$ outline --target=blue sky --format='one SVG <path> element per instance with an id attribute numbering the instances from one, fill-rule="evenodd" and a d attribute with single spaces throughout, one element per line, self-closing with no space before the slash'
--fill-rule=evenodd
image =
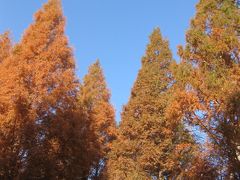
<path id="1" fill-rule="evenodd" d="M 81 79 L 86 73 L 89 65 L 99 58 L 105 73 L 107 82 L 112 94 L 112 102 L 116 110 L 117 120 L 120 121 L 120 113 L 123 105 L 127 103 L 131 89 L 141 64 L 141 58 L 144 54 L 146 46 L 148 42 L 148 38 L 154 27 L 160 27 L 163 36 L 169 39 L 171 48 L 175 59 L 179 60 L 177 53 L 177 46 L 185 43 L 185 33 L 190 24 L 190 20 L 194 15 L 197 0 L 104 0 L 62 0 L 64 14 L 67 19 L 66 33 L 74 50 L 77 66 L 77 74 Z M 15 43 L 21 38 L 21 35 L 33 20 L 33 14 L 48 0 L 0 0 L 0 33 L 9 30 L 12 32 L 12 37 Z"/>

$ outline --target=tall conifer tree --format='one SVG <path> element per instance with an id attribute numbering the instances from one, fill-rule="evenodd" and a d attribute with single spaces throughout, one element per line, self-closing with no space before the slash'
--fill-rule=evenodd
<path id="1" fill-rule="evenodd" d="M 10 108 L 6 110 L 1 120 L 4 124 L 4 131 L 1 135 L 1 140 L 10 137 L 12 138 L 11 144 L 6 148 L 5 152 L 9 150 L 9 155 L 0 157 L 5 160 L 5 169 L 1 167 L 1 171 L 0 175 L 5 178 L 15 179 L 20 177 L 35 178 L 58 178 L 71 177 L 70 174 L 75 175 L 71 166 L 75 160 L 73 156 L 72 151 L 76 144 L 71 144 L 70 138 L 76 140 L 77 138 L 72 137 L 73 130 L 76 126 L 77 120 L 72 120 L 75 118 L 76 92 L 78 85 L 74 73 L 75 66 L 71 48 L 69 47 L 67 38 L 64 34 L 65 18 L 63 17 L 60 0 L 49 0 L 42 9 L 35 14 L 35 20 L 25 32 L 20 42 L 15 46 L 10 60 L 7 65 L 8 69 L 6 73 L 8 80 L 3 82 L 3 88 L 1 88 L 0 99 L 8 99 Z"/>
<path id="2" fill-rule="evenodd" d="M 171 51 L 170 52 L 168 41 L 163 39 L 158 28 L 155 29 L 150 37 L 150 42 L 147 47 L 146 54 L 142 59 L 142 67 L 134 84 L 128 104 L 123 108 L 122 119 L 119 129 L 119 134 L 118 138 L 113 144 L 113 149 L 110 155 L 110 159 L 108 165 L 108 173 L 109 179 L 144 179 L 174 177 L 181 173 L 179 169 L 181 165 L 175 153 L 178 148 L 179 150 L 179 155 L 184 145 L 186 150 L 192 142 L 190 137 L 180 124 L 174 123 L 168 119 L 165 114 L 165 111 L 171 96 L 171 87 L 174 82 L 170 69 L 170 66 L 173 62 Z M 183 153 L 181 157 L 184 157 Z"/>
<path id="3" fill-rule="evenodd" d="M 88 74 L 84 78 L 83 84 L 81 85 L 80 92 L 80 102 L 85 108 L 89 116 L 91 129 L 92 129 L 96 138 L 92 139 L 94 144 L 92 153 L 94 153 L 88 157 L 90 161 L 92 157 L 93 162 L 90 174 L 91 179 L 97 179 L 102 178 L 103 174 L 104 167 L 106 163 L 107 158 L 107 154 L 110 149 L 112 140 L 115 139 L 115 133 L 116 129 L 115 120 L 114 109 L 110 102 L 110 92 L 107 86 L 103 72 L 98 59 L 96 62 L 89 67 Z"/>
<path id="4" fill-rule="evenodd" d="M 207 133 L 213 145 L 214 145 L 219 162 L 219 168 L 223 167 L 221 175 L 228 178 L 240 179 L 240 160 L 239 156 L 240 152 L 240 132 L 239 109 L 236 105 L 239 101 L 239 73 L 240 53 L 239 28 L 240 18 L 239 1 L 235 0 L 201 0 L 197 6 L 197 12 L 194 18 L 191 22 L 191 26 L 186 35 L 186 39 L 187 43 L 185 48 L 180 47 L 179 51 L 182 61 L 179 67 L 179 75 L 177 79 L 182 82 L 182 92 L 177 94 L 176 103 L 172 109 L 175 113 L 170 113 L 173 115 L 179 115 L 192 124 L 200 126 L 203 131 Z M 183 103 L 186 106 L 178 106 Z M 213 164 L 216 164 L 216 158 Z"/>

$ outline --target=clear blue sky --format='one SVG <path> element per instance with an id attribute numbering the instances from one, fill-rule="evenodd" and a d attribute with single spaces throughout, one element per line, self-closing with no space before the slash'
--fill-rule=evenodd
<path id="1" fill-rule="evenodd" d="M 148 42 L 148 38 L 154 27 L 160 27 L 163 36 L 169 39 L 171 48 L 175 59 L 178 60 L 177 51 L 177 45 L 185 43 L 185 33 L 190 24 L 190 20 L 194 15 L 197 0 L 105 0 L 63 0 L 63 8 L 67 21 L 66 33 L 69 38 L 71 46 L 73 46 L 77 64 L 77 73 L 81 79 L 87 71 L 89 65 L 99 58 L 103 67 L 108 85 L 112 93 L 112 102 L 117 112 L 117 120 L 120 120 L 120 114 L 123 104 L 127 103 L 130 93 L 130 91 L 136 77 L 141 64 L 141 58 L 144 54 L 146 45 Z M 33 14 L 48 0 L 0 0 L 0 34 L 6 30 L 11 30 L 13 39 L 16 43 L 21 37 L 21 35 L 33 20 Z"/>

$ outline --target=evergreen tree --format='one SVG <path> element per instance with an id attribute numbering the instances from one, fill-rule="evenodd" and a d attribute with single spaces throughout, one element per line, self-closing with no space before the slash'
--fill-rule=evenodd
<path id="1" fill-rule="evenodd" d="M 191 146 L 192 140 L 181 124 L 168 119 L 165 112 L 171 97 L 171 87 L 173 86 L 174 82 L 170 69 L 170 65 L 173 63 L 171 51 L 170 52 L 168 41 L 163 39 L 158 28 L 155 29 L 150 37 L 150 42 L 147 47 L 146 54 L 142 59 L 142 67 L 139 73 L 132 90 L 130 99 L 128 103 L 124 108 L 122 114 L 122 120 L 120 125 L 118 138 L 113 144 L 113 149 L 110 155 L 110 159 L 108 165 L 108 173 L 109 179 L 157 179 L 171 177 L 173 178 L 181 174 L 181 167 L 184 163 L 183 158 L 185 157 L 183 149 L 186 149 L 185 154 Z M 181 154 L 181 156 L 176 156 L 177 154 Z"/>
<path id="2" fill-rule="evenodd" d="M 110 149 L 112 140 L 115 139 L 115 120 L 114 109 L 110 102 L 110 93 L 108 89 L 102 69 L 98 60 L 89 67 L 88 74 L 84 78 L 83 84 L 81 85 L 80 92 L 80 97 L 79 95 L 80 102 L 85 109 L 88 115 L 91 122 L 90 123 L 91 128 L 94 134 L 89 134 L 90 137 L 95 135 L 95 139 L 92 138 L 92 142 L 94 146 L 92 150 L 92 153 L 89 157 L 89 161 L 92 161 L 92 167 L 90 171 L 90 175 L 89 176 L 93 179 L 97 179 L 102 178 L 103 174 L 104 167 L 106 163 L 107 158 L 107 154 Z"/>
<path id="3" fill-rule="evenodd" d="M 239 104 L 239 74 L 240 70 L 239 65 L 240 60 L 239 56 L 240 52 L 239 32 L 240 15 L 239 6 L 239 2 L 234 0 L 201 0 L 197 6 L 197 12 L 194 18 L 191 22 L 191 26 L 186 35 L 186 39 L 187 43 L 185 48 L 179 47 L 179 54 L 182 60 L 177 78 L 182 84 L 182 88 L 176 95 L 177 97 L 172 109 L 172 116 L 183 118 L 191 124 L 200 126 L 202 130 L 208 134 L 208 136 L 215 147 L 215 152 L 219 158 L 214 158 L 215 165 L 218 160 L 219 168 L 223 167 L 221 175 L 227 178 L 240 178 L 240 160 L 239 156 L 240 150 L 240 134 L 239 109 L 236 104 Z"/>

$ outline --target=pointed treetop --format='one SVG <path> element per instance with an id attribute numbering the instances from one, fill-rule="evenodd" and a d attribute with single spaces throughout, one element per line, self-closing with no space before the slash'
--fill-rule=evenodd
<path id="1" fill-rule="evenodd" d="M 97 59 L 94 63 L 89 66 L 88 73 L 91 74 L 95 74 L 96 76 L 96 71 L 97 71 L 101 72 L 99 73 L 102 74 L 102 70 L 101 65 L 99 59 Z"/>
<path id="2" fill-rule="evenodd" d="M 88 74 L 84 77 L 84 83 L 83 81 L 85 88 L 82 90 L 87 92 L 82 92 L 90 95 L 91 93 L 92 98 L 95 98 L 99 100 L 99 98 L 105 101 L 110 101 L 110 93 L 107 87 L 106 81 L 104 75 L 99 59 L 97 59 L 96 62 L 91 65 L 88 70 Z"/>
<path id="3" fill-rule="evenodd" d="M 42 19 L 42 20 L 46 18 L 51 18 L 48 20 L 52 20 L 51 19 L 55 17 L 56 18 L 60 18 L 58 17 L 62 16 L 62 7 L 61 0 L 50 0 L 42 6 L 44 7 L 42 8 L 34 15 L 35 19 L 35 21 Z M 52 18 L 51 17 L 52 15 Z"/>
<path id="4" fill-rule="evenodd" d="M 146 53 L 142 60 L 142 63 L 148 62 L 148 63 L 164 61 L 168 60 L 169 62 L 172 58 L 172 55 L 170 49 L 169 50 L 169 45 L 168 40 L 163 39 L 161 33 L 160 28 L 155 28 L 149 38 L 150 40 L 149 44 L 147 46 Z"/>
<path id="5" fill-rule="evenodd" d="M 173 62 L 171 50 L 170 51 L 168 40 L 162 38 L 162 36 L 159 28 L 156 28 L 150 36 L 149 39 L 149 44 L 147 45 L 146 52 L 142 59 L 142 66 L 138 74 L 138 76 L 133 88 L 132 89 L 132 95 L 135 96 L 137 92 L 140 95 L 138 96 L 142 101 L 142 95 L 144 95 L 155 92 L 157 96 L 160 95 L 159 91 L 165 91 L 171 79 L 169 67 L 172 62 Z"/>
<path id="6" fill-rule="evenodd" d="M 159 27 L 155 27 L 157 28 L 154 28 L 152 33 L 149 37 L 151 42 L 154 42 L 154 38 L 155 39 L 161 40 L 160 39 L 162 40 L 162 36 L 161 31 Z"/>
<path id="7" fill-rule="evenodd" d="M 62 63 L 64 68 L 73 68 L 75 67 L 74 63 L 72 50 L 68 44 L 68 39 L 65 35 L 65 18 L 62 11 L 61 4 L 61 0 L 49 0 L 35 15 L 34 21 L 24 33 L 21 41 L 16 45 L 15 52 L 26 60 L 27 59 L 35 59 L 40 62 L 36 56 L 41 54 L 47 56 L 51 56 L 51 59 L 55 61 L 62 61 L 59 63 Z M 45 57 L 40 60 L 47 60 Z M 69 59 L 68 63 L 66 63 L 66 59 Z M 63 47 L 67 48 L 64 51 Z M 61 54 L 57 53 L 61 51 Z"/>
<path id="8" fill-rule="evenodd" d="M 98 60 L 97 58 L 94 64 L 98 64 L 96 65 L 101 66 L 99 58 Z"/>
<path id="9" fill-rule="evenodd" d="M 46 41 L 52 42 L 51 41 L 57 33 L 64 34 L 65 24 L 65 18 L 63 15 L 61 1 L 59 0 L 49 0 L 48 2 L 43 5 L 43 7 L 34 14 L 34 21 L 30 26 L 24 33 L 22 39 L 22 43 L 25 44 L 31 44 L 34 42 L 39 45 L 43 43 L 46 44 Z M 30 37 L 34 39 L 29 39 Z"/>
<path id="10" fill-rule="evenodd" d="M 183 59 L 187 59 L 202 66 L 206 66 L 207 65 L 212 67 L 211 64 L 219 64 L 219 66 L 225 65 L 229 67 L 235 63 L 240 63 L 238 56 L 240 51 L 239 34 L 240 15 L 239 6 L 236 0 L 201 0 L 196 7 L 196 16 L 192 19 L 190 28 L 186 34 L 186 42 L 185 52 L 181 46 L 178 53 Z"/>
<path id="11" fill-rule="evenodd" d="M 100 61 L 99 59 L 95 59 L 97 60 L 92 64 L 89 66 L 88 73 L 91 73 L 97 75 L 96 72 L 97 71 L 99 71 L 100 74 L 103 74 L 101 66 Z"/>

